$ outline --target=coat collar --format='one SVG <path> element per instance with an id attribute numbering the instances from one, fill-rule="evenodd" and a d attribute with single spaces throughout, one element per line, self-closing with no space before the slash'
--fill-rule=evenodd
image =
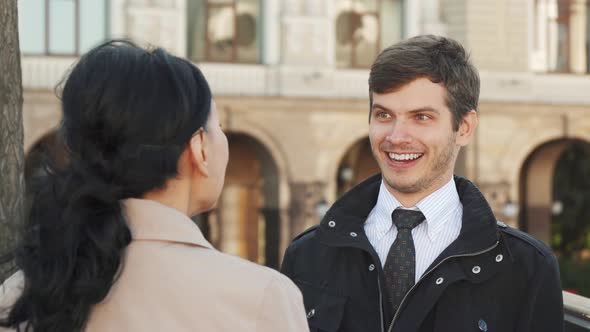
<path id="1" fill-rule="evenodd" d="M 382 179 L 381 174 L 377 174 L 357 185 L 335 202 L 321 222 L 317 234 L 318 240 L 329 245 L 338 246 L 345 246 L 366 247 L 368 242 L 362 240 L 366 238 L 363 230 L 363 226 L 369 213 L 376 204 Z M 455 176 L 454 179 L 463 209 L 462 228 L 458 237 L 438 258 L 443 258 L 450 255 L 470 253 L 491 247 L 498 241 L 499 233 L 495 217 L 489 205 L 477 187 L 467 179 Z M 437 258 L 433 264 L 437 263 Z"/>
<path id="2" fill-rule="evenodd" d="M 149 200 L 130 198 L 121 201 L 129 228 L 130 228 L 133 240 L 141 240 L 171 242 L 181 243 L 208 248 L 213 248 L 211 244 L 205 239 L 201 231 L 189 217 L 177 210 L 155 201 Z"/>

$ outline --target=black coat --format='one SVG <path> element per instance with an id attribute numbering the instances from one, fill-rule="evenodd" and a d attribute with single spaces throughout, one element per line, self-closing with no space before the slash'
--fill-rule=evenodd
<path id="1" fill-rule="evenodd" d="M 471 182 L 462 178 L 455 179 L 463 210 L 462 228 L 458 237 L 432 264 L 404 299 L 396 316 L 383 298 L 383 273 L 378 256 L 366 237 L 363 226 L 369 213 L 376 203 L 382 176 L 377 175 L 355 187 L 332 206 L 320 224 L 299 235 L 287 249 L 281 270 L 296 283 L 302 292 L 311 331 L 400 332 L 494 331 L 509 332 L 558 332 L 563 331 L 563 303 L 557 262 L 555 256 L 544 244 L 528 235 L 497 221 L 482 194 Z"/>

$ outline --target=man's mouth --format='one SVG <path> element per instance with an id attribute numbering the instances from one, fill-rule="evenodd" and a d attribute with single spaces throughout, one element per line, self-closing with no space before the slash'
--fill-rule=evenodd
<path id="1" fill-rule="evenodd" d="M 424 153 L 400 153 L 402 154 L 394 153 L 387 153 L 388 157 L 393 161 L 398 162 L 409 162 L 414 161 L 422 157 Z"/>

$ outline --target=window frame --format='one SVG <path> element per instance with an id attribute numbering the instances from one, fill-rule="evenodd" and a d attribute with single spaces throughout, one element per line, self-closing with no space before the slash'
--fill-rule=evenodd
<path id="1" fill-rule="evenodd" d="M 586 52 L 585 56 L 587 60 L 585 72 L 577 72 L 572 68 L 571 53 L 571 49 L 572 39 L 574 34 L 571 29 L 572 7 L 576 5 L 579 0 L 554 0 L 557 7 L 557 18 L 552 18 L 547 15 L 542 16 L 539 9 L 542 4 L 547 5 L 552 0 L 534 0 L 533 6 L 533 50 L 536 52 L 542 52 L 544 59 L 544 72 L 554 74 L 585 75 L 590 75 L 590 49 L 585 47 Z M 559 46 L 559 39 L 557 40 L 558 46 L 558 53 L 563 50 L 563 55 L 565 59 L 565 64 L 562 69 L 556 68 L 552 70 L 550 60 L 550 52 L 551 36 L 547 29 L 542 29 L 539 25 L 539 21 L 545 21 L 545 27 L 554 24 L 558 26 L 563 25 L 565 28 L 565 44 L 562 50 Z M 590 13 L 590 0 L 584 0 L 586 4 L 580 4 L 586 6 L 586 12 Z M 559 7 L 564 5 L 566 9 L 566 14 L 561 17 Z M 542 38 L 545 44 L 543 48 L 539 43 Z M 590 25 L 590 16 L 587 17 L 587 25 Z M 585 39 L 590 40 L 590 35 L 587 35 Z"/>
<path id="2" fill-rule="evenodd" d="M 64 57 L 79 56 L 81 55 L 80 48 L 80 28 L 81 24 L 80 19 L 81 14 L 80 11 L 80 0 L 71 0 L 74 5 L 74 52 L 70 53 L 52 52 L 50 50 L 50 30 L 51 24 L 50 20 L 51 14 L 51 9 L 50 2 L 54 0 L 43 0 L 43 7 L 45 23 L 44 26 L 43 51 L 38 53 L 32 52 L 22 52 L 23 56 L 41 56 Z M 105 22 L 104 35 L 108 38 L 110 30 L 109 28 L 110 18 L 110 0 L 104 0 Z"/>
<path id="3" fill-rule="evenodd" d="M 351 8 L 350 11 L 362 17 L 367 15 L 374 16 L 377 22 L 377 34 L 376 39 L 375 54 L 378 54 L 381 49 L 381 19 L 380 15 L 382 11 L 383 0 L 375 0 L 377 10 L 358 11 Z M 350 65 L 340 67 L 338 68 L 345 69 L 366 69 L 370 67 L 370 66 L 359 64 L 357 60 L 357 56 L 356 51 L 357 47 L 357 43 L 353 37 L 355 36 L 350 36 L 352 41 L 351 45 L 350 58 Z M 354 8 L 354 4 L 358 2 L 362 2 L 362 0 L 354 0 L 352 3 Z M 336 22 L 337 16 L 335 16 L 334 25 Z M 338 62 L 336 58 L 335 59 L 335 63 Z M 335 51 L 334 56 L 337 56 Z M 339 33 L 336 30 L 335 33 Z"/>
<path id="4" fill-rule="evenodd" d="M 204 59 L 200 59 L 192 57 L 194 61 L 198 61 L 218 63 L 259 64 L 261 60 L 261 54 L 257 54 L 256 60 L 243 60 L 239 59 L 238 48 L 239 31 L 237 22 L 238 14 L 238 0 L 233 0 L 225 2 L 216 2 L 208 0 L 203 0 L 205 3 L 205 9 L 204 22 L 205 26 L 204 31 Z M 209 14 L 212 8 L 231 8 L 232 10 L 234 27 L 234 35 L 232 41 L 231 57 L 228 59 L 221 59 L 213 57 L 211 53 L 211 50 L 213 43 L 210 37 L 210 24 L 209 26 L 210 18 Z M 263 1 L 257 0 L 258 11 L 257 24 L 255 33 L 257 38 L 257 44 L 262 36 L 258 33 L 262 30 L 257 26 L 262 23 L 261 8 Z M 257 52 L 260 53 L 260 48 Z"/>

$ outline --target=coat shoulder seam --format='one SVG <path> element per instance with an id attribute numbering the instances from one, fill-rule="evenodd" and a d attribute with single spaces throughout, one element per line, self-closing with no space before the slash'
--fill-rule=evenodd
<path id="1" fill-rule="evenodd" d="M 518 239 L 526 243 L 534 248 L 543 256 L 548 256 L 552 254 L 546 245 L 539 240 L 524 232 L 514 228 L 510 227 L 500 228 L 500 231 L 510 236 L 510 237 Z"/>
<path id="2" fill-rule="evenodd" d="M 293 242 L 297 241 L 301 239 L 308 234 L 309 234 L 315 231 L 319 226 L 320 225 L 315 225 L 310 227 L 295 237 L 292 242 Z"/>

